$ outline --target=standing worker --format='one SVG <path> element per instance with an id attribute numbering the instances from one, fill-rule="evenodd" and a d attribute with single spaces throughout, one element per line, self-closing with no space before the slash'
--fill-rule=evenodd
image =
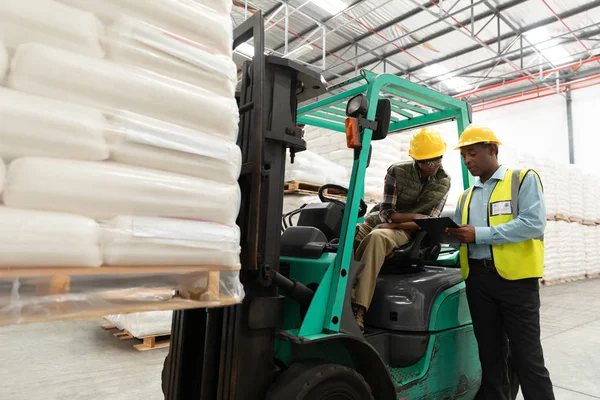
<path id="1" fill-rule="evenodd" d="M 411 238 L 411 232 L 418 229 L 413 219 L 439 216 L 445 204 L 450 186 L 450 177 L 442 167 L 442 159 L 447 147 L 439 132 L 423 128 L 411 138 L 409 153 L 413 161 L 396 163 L 389 167 L 385 179 L 383 201 L 374 208 L 365 219 L 365 223 L 358 225 L 355 238 L 355 258 L 366 265 L 358 277 L 352 296 L 353 309 L 358 326 L 364 331 L 364 314 L 369 307 L 374 293 L 378 274 L 386 259 L 395 249 L 409 242 Z"/>
<path id="2" fill-rule="evenodd" d="M 546 221 L 545 205 L 541 180 L 533 170 L 512 170 L 498 163 L 498 147 L 500 143 L 493 131 L 487 127 L 471 125 L 462 134 L 457 150 L 461 151 L 465 165 L 472 175 L 478 178 L 474 186 L 463 193 L 459 199 L 454 219 L 460 228 L 447 231 L 461 241 L 460 262 L 473 323 L 474 331 L 479 347 L 479 355 L 482 368 L 482 382 L 481 391 L 485 400 L 508 400 L 510 391 L 507 370 L 506 356 L 510 347 L 511 365 L 516 371 L 525 400 L 555 400 L 549 373 L 545 366 L 540 336 L 540 300 L 538 279 L 543 276 L 544 262 L 544 247 L 543 238 Z"/>

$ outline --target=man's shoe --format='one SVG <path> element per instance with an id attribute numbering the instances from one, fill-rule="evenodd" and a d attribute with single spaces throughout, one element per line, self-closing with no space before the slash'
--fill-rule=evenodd
<path id="1" fill-rule="evenodd" d="M 364 306 L 353 304 L 353 310 L 355 318 L 356 321 L 362 333 L 363 331 L 363 334 L 365 329 L 364 324 L 364 314 L 366 310 Z"/>

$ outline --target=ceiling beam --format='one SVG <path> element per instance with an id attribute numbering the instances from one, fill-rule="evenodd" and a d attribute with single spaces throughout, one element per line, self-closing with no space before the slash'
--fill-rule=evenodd
<path id="1" fill-rule="evenodd" d="M 456 27 L 460 28 L 459 24 L 452 24 L 454 25 L 434 33 L 423 38 L 418 42 L 413 43 L 403 47 L 404 50 L 409 50 L 432 40 L 442 37 L 455 31 Z M 497 11 L 503 11 L 527 2 L 529 0 L 512 0 L 497 7 Z M 495 14 L 492 10 L 488 10 L 478 15 L 474 16 L 473 20 L 477 22 L 487 18 Z M 396 49 L 382 55 L 383 58 L 391 57 L 404 51 L 400 49 Z M 359 69 L 378 60 L 375 59 L 371 59 L 361 63 L 358 67 Z M 418 67 L 414 67 L 406 70 L 406 73 L 409 74 L 427 66 L 423 65 Z M 352 72 L 353 71 L 349 69 L 338 73 L 343 76 Z M 471 20 L 470 16 L 467 20 L 461 21 L 461 24 L 471 24 Z M 436 60 L 427 64 L 431 65 L 440 61 Z M 489 42 L 488 40 L 488 44 L 496 43 L 495 41 Z M 476 46 L 477 48 L 481 48 L 481 46 Z M 423 12 L 426 10 L 418 10 Z M 445 14 L 444 17 L 448 17 Z M 439 19 L 441 21 L 443 17 Z M 440 21 L 436 21 L 437 24 Z M 429 4 L 433 6 L 430 2 Z"/>
<path id="2" fill-rule="evenodd" d="M 485 86 L 481 86 L 481 88 L 485 88 L 487 86 L 499 83 L 507 79 L 510 79 L 511 76 L 517 74 L 517 71 L 510 71 L 508 73 L 488 79 Z M 492 61 L 486 64 L 467 70 L 456 76 L 459 77 L 466 75 L 470 75 L 484 70 L 493 66 L 498 61 Z M 535 50 L 523 50 L 523 58 L 536 55 L 537 51 Z M 580 38 L 586 38 L 587 35 L 595 35 L 600 34 L 600 29 L 588 33 L 582 34 Z M 568 38 L 560 42 L 559 46 L 577 41 L 573 38 Z M 539 70 L 540 65 L 545 66 L 550 63 L 546 62 L 527 68 L 533 70 Z M 517 61 L 521 58 L 520 54 L 507 57 L 512 61 Z M 438 79 L 429 82 L 430 85 L 434 85 L 440 82 Z M 460 92 L 451 92 L 451 96 Z M 506 63 L 501 63 L 500 66 Z M 585 54 L 586 52 L 581 53 Z"/>
<path id="3" fill-rule="evenodd" d="M 595 8 L 600 7 L 600 0 L 594 0 L 589 3 L 567 11 L 559 15 L 562 19 L 571 17 L 578 14 L 583 13 Z M 460 50 L 430 62 L 429 65 L 433 65 L 458 57 L 462 56 L 481 49 L 481 45 L 475 45 L 470 47 Z M 557 23 L 556 18 L 553 16 L 528 25 L 520 29 L 520 35 L 537 28 L 543 27 L 553 23 Z M 519 34 L 514 32 L 509 32 L 493 39 L 487 41 L 488 46 L 501 41 L 513 38 Z M 411 74 L 424 68 L 424 66 L 417 66 L 407 69 L 407 73 Z M 502 11 L 500 5 L 496 10 Z M 386 57 L 394 54 L 385 54 Z M 339 74 L 343 76 L 347 74 L 343 73 Z M 392 53 L 397 54 L 397 52 L 393 52 Z"/>
<path id="4" fill-rule="evenodd" d="M 316 29 L 320 27 L 320 24 L 315 23 L 308 28 L 298 33 L 299 36 L 302 37 Z M 345 11 L 349 11 L 362 3 L 363 3 L 367 0 L 357 0 L 350 4 Z M 321 24 L 325 25 L 332 20 L 342 15 L 339 13 L 326 18 L 321 20 Z M 288 41 L 288 46 L 292 44 L 301 39 L 297 37 L 294 37 Z M 273 49 L 276 51 L 281 50 L 284 46 L 283 44 Z M 318 60 L 321 58 L 317 58 L 316 62 Z M 331 52 L 334 53 L 338 50 Z M 325 1 L 327 0 L 322 0 Z"/>
<path id="5" fill-rule="evenodd" d="M 420 8 L 416 8 L 385 23 L 374 28 L 373 27 L 373 32 L 369 31 L 355 37 L 353 39 L 331 49 L 330 50 L 333 54 L 349 46 L 351 46 L 375 34 L 375 32 L 379 32 L 416 15 L 424 11 Z M 434 6 L 429 1 L 422 6 L 428 8 Z M 311 60 L 310 59 L 309 63 L 313 63 L 319 60 L 318 58 Z"/>

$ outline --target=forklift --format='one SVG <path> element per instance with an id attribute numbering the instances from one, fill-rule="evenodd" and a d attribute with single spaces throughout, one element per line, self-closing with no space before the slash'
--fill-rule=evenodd
<path id="1" fill-rule="evenodd" d="M 455 248 L 444 248 L 421 231 L 415 233 L 410 243 L 396 250 L 382 268 L 371 307 L 365 316 L 366 332 L 360 332 L 351 308 L 351 290 L 363 265 L 354 258 L 353 243 L 356 225 L 367 212 L 363 197 L 365 172 L 372 156 L 371 140 L 383 140 L 387 135 L 452 120 L 456 121 L 458 136 L 471 121 L 471 108 L 468 104 L 392 75 L 366 73 L 328 89 L 320 74 L 292 60 L 264 53 L 264 21 L 260 11 L 234 30 L 234 48 L 253 37 L 255 53 L 253 59 L 244 63 L 238 102 L 240 114 L 239 144 L 244 158 L 239 182 L 243 199 L 238 221 L 242 233 L 241 278 L 246 296 L 241 304 L 228 307 L 174 311 L 170 350 L 163 367 L 162 386 L 166 400 L 316 400 L 475 399 L 482 379 L 478 351 Z M 314 125 L 340 132 L 354 152 L 355 158 L 344 201 L 326 194 L 327 184 L 319 190 L 320 203 L 307 204 L 298 211 L 298 223 L 281 232 L 285 165 L 288 150 L 292 161 L 296 153 L 307 149 L 301 125 Z M 471 179 L 463 166 L 465 189 Z M 333 96 L 326 92 L 341 91 Z"/>

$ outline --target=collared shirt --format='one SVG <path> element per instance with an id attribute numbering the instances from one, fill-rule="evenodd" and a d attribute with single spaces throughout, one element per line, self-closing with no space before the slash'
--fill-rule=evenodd
<path id="1" fill-rule="evenodd" d="M 381 221 L 385 221 L 387 223 L 392 223 L 391 215 L 398 210 L 395 210 L 397 198 L 397 184 L 394 172 L 390 167 L 386 174 L 384 184 L 384 193 L 382 201 L 380 204 L 380 214 L 379 214 Z M 439 217 L 444 207 L 447 200 L 448 194 L 447 194 L 441 199 L 439 203 L 430 209 L 425 211 L 423 214 L 432 217 Z"/>
<path id="2" fill-rule="evenodd" d="M 492 227 L 488 227 L 488 217 L 489 199 L 498 181 L 504 180 L 505 173 L 509 169 L 505 166 L 501 166 L 485 184 L 477 178 L 470 203 L 468 224 L 475 227 L 475 244 L 469 244 L 469 257 L 475 259 L 492 259 L 491 246 L 512 243 L 516 243 L 542 236 L 546 225 L 546 211 L 542 187 L 536 174 L 528 172 L 521 185 L 518 201 L 519 209 L 518 217 L 507 223 Z M 462 210 L 458 206 L 455 212 L 454 220 L 459 226 L 462 222 Z"/>

